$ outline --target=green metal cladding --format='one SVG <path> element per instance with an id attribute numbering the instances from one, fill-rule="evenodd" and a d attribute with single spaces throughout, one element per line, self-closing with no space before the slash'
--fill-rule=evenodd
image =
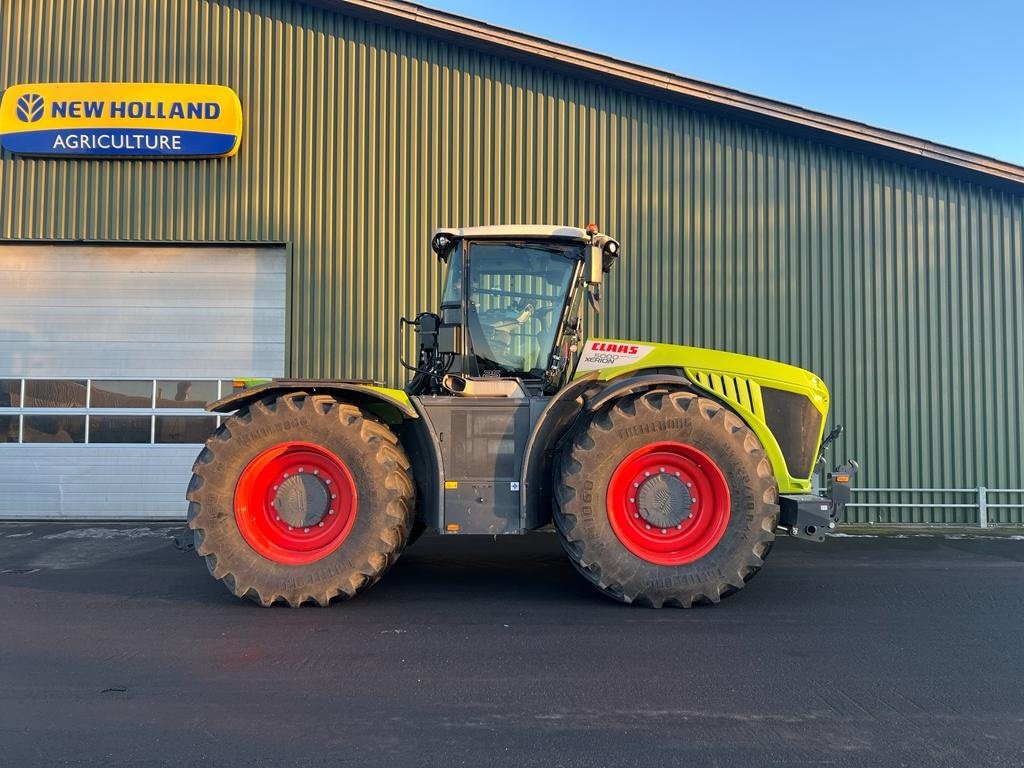
<path id="1" fill-rule="evenodd" d="M 1024 197 L 1020 194 L 877 157 L 752 124 L 297 2 L 240 0 L 6 0 L 0 4 L 0 86 L 37 81 L 147 81 L 220 83 L 237 90 L 246 122 L 236 158 L 192 161 L 34 159 L 0 153 L 0 238 L 14 240 L 285 242 L 291 246 L 289 372 L 294 376 L 375 378 L 400 385 L 398 316 L 437 305 L 441 274 L 427 243 L 434 226 L 500 223 L 596 223 L 622 241 L 624 255 L 609 278 L 603 314 L 589 329 L 596 335 L 720 348 L 784 361 L 816 372 L 830 385 L 835 420 L 848 426 L 837 457 L 856 456 L 864 466 L 858 485 L 881 487 L 1022 487 L 1024 415 Z M 972 510 L 905 509 L 860 518 L 908 522 L 973 521 Z M 992 522 L 1021 522 L 1020 510 L 991 510 Z"/>

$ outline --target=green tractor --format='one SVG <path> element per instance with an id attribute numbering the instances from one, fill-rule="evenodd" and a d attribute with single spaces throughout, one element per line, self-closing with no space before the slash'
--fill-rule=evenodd
<path id="1" fill-rule="evenodd" d="M 618 601 L 656 607 L 713 603 L 743 588 L 764 563 L 778 530 L 819 542 L 841 517 L 856 462 L 832 470 L 825 490 L 813 493 L 812 478 L 838 428 L 822 441 L 829 400 L 827 386 L 815 375 L 797 367 L 736 354 L 667 344 L 581 337 L 584 303 L 598 309 L 603 278 L 621 254 L 617 241 L 590 227 L 498 226 L 438 230 L 431 248 L 448 269 L 440 310 L 402 320 L 402 328 L 415 334 L 418 352 L 404 391 L 365 381 L 280 379 L 255 383 L 209 407 L 230 414 L 197 457 L 187 496 L 195 546 L 213 574 L 235 594 L 268 605 L 326 604 L 337 598 L 351 598 L 377 581 L 419 534 L 520 534 L 552 525 L 571 563 L 595 587 Z"/>

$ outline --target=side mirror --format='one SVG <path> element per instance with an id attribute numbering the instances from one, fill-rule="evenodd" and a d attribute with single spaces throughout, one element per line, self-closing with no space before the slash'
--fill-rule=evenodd
<path id="1" fill-rule="evenodd" d="M 608 238 L 602 247 L 602 254 L 603 268 L 606 273 L 609 272 L 612 266 L 618 258 L 620 254 L 620 245 L 615 239 Z"/>
<path id="2" fill-rule="evenodd" d="M 440 260 L 446 263 L 450 254 L 456 243 L 456 238 L 445 232 L 437 232 L 433 237 L 431 241 L 431 248 Z"/>

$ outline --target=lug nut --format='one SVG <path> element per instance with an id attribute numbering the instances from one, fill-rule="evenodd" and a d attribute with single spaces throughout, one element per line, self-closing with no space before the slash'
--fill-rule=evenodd
<path id="1" fill-rule="evenodd" d="M 634 513 L 634 518 L 638 518 L 640 517 L 639 513 Z"/>
<path id="2" fill-rule="evenodd" d="M 284 478 L 288 478 L 289 477 L 289 473 L 284 473 Z"/>
<path id="3" fill-rule="evenodd" d="M 631 498 L 633 497 L 629 498 L 629 502 L 631 503 L 635 503 L 635 498 Z"/>
<path id="4" fill-rule="evenodd" d="M 332 500 L 337 498 L 337 495 L 335 494 L 331 494 L 331 496 Z"/>
<path id="5" fill-rule="evenodd" d="M 304 468 L 302 467 L 301 466 L 298 470 L 299 473 L 303 473 L 304 472 Z"/>
<path id="6" fill-rule="evenodd" d="M 324 523 L 322 521 L 318 523 L 318 527 L 321 527 L 321 529 L 324 525 Z"/>
<path id="7" fill-rule="evenodd" d="M 305 527 L 304 530 L 305 533 L 307 533 L 309 532 L 309 528 L 307 527 Z"/>
<path id="8" fill-rule="evenodd" d="M 288 528 L 289 531 L 292 531 L 293 529 L 293 527 L 289 525 Z"/>
<path id="9" fill-rule="evenodd" d="M 634 487 L 637 488 L 639 487 L 639 483 L 634 482 Z"/>
<path id="10" fill-rule="evenodd" d="M 691 488 L 692 487 L 692 483 L 690 482 L 686 482 L 687 488 Z M 678 477 L 678 472 L 677 475 Z"/>
<path id="11" fill-rule="evenodd" d="M 314 469 L 313 473 L 314 475 L 318 475 L 320 470 Z"/>
<path id="12" fill-rule="evenodd" d="M 664 467 L 661 467 L 659 470 L 660 473 L 664 473 L 666 471 Z"/>
<path id="13" fill-rule="evenodd" d="M 325 483 L 328 485 L 330 485 L 332 481 L 331 480 L 330 478 L 329 478 L 325 480 Z"/>
<path id="14" fill-rule="evenodd" d="M 662 534 L 666 534 L 667 532 L 665 528 L 662 528 L 661 531 Z"/>
<path id="15" fill-rule="evenodd" d="M 675 474 L 675 477 L 679 478 L 681 475 L 682 474 L 678 471 L 677 471 L 673 474 Z"/>
<path id="16" fill-rule="evenodd" d="M 335 514 L 335 510 L 331 509 L 330 509 L 328 513 L 331 515 Z"/>
<path id="17" fill-rule="evenodd" d="M 645 477 L 650 477 L 651 473 L 649 471 L 645 471 Z"/>
<path id="18" fill-rule="evenodd" d="M 650 524 L 645 524 L 645 528 L 649 530 L 651 528 Z"/>

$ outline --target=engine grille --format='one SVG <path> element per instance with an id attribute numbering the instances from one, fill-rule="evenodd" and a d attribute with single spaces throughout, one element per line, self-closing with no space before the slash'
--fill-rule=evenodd
<path id="1" fill-rule="evenodd" d="M 810 476 L 816 456 L 816 451 L 821 430 L 822 415 L 804 395 L 762 386 L 761 391 L 765 421 L 777 440 L 791 476 L 795 478 L 806 478 Z"/>

